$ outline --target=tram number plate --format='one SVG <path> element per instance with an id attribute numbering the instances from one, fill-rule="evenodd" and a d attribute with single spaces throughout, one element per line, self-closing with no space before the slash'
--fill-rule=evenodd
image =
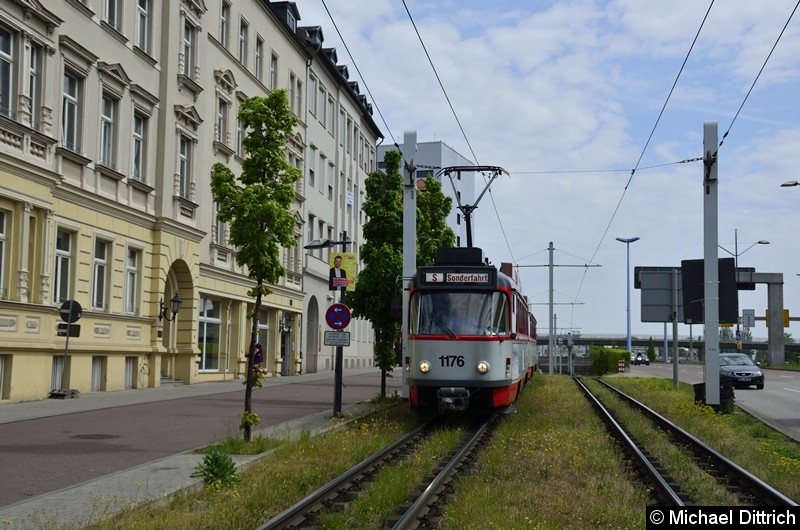
<path id="1" fill-rule="evenodd" d="M 464 356 L 460 355 L 443 355 L 438 358 L 442 367 L 462 367 L 465 365 L 465 361 Z"/>

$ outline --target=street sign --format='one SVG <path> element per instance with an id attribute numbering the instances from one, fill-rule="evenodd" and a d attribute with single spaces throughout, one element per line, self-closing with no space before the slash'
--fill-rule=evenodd
<path id="1" fill-rule="evenodd" d="M 80 324 L 58 323 L 57 326 L 57 336 L 62 337 L 80 337 Z"/>
<path id="2" fill-rule="evenodd" d="M 350 347 L 350 332 L 344 331 L 324 331 L 324 346 L 337 346 Z"/>
<path id="3" fill-rule="evenodd" d="M 755 309 L 744 309 L 742 312 L 742 321 L 745 328 L 751 328 L 755 327 Z"/>
<path id="4" fill-rule="evenodd" d="M 74 323 L 82 317 L 82 310 L 81 305 L 76 301 L 72 300 L 68 300 L 63 302 L 59 310 L 60 316 L 63 321 L 67 323 Z"/>
<path id="5" fill-rule="evenodd" d="M 326 321 L 331 328 L 335 330 L 340 330 L 346 327 L 350 323 L 351 315 L 349 308 L 345 305 L 340 303 L 337 303 L 328 308 L 326 312 Z"/>

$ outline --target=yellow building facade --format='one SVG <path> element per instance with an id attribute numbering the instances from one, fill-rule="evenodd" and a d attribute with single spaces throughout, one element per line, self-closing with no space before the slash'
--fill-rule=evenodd
<path id="1" fill-rule="evenodd" d="M 220 161 L 239 174 L 243 155 L 236 114 L 241 100 L 285 88 L 301 121 L 286 150 L 290 162 L 306 172 L 306 90 L 310 53 L 292 22 L 300 17 L 293 2 L 176 0 L 172 2 L 105 2 L 25 0 L 0 3 L 0 403 L 45 399 L 55 390 L 83 393 L 155 387 L 172 380 L 188 384 L 242 377 L 253 332 L 253 299 L 246 294 L 253 283 L 236 263 L 236 250 L 227 245 L 227 226 L 218 221 L 210 187 L 211 165 Z M 261 368 L 270 376 L 292 375 L 303 371 L 304 274 L 305 183 L 298 182 L 295 206 L 297 247 L 282 250 L 287 274 L 263 300 L 255 339 L 264 349 Z M 82 311 L 66 337 L 63 306 L 79 304 Z M 378 131 L 368 118 L 373 153 Z M 171 302 L 181 300 L 175 313 Z"/>

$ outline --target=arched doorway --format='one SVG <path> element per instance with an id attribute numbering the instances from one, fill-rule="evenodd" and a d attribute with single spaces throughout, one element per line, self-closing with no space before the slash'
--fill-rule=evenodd
<path id="1" fill-rule="evenodd" d="M 165 279 L 164 288 L 160 296 L 159 313 L 159 324 L 163 327 L 160 334 L 161 344 L 165 353 L 161 354 L 160 369 L 160 376 L 184 381 L 189 384 L 192 372 L 191 366 L 194 361 L 194 355 L 193 344 L 191 340 L 192 320 L 195 314 L 195 305 L 192 279 L 187 264 L 182 260 L 176 260 L 171 266 Z M 176 299 L 181 302 L 176 304 Z"/>
<path id="2" fill-rule="evenodd" d="M 320 333 L 320 312 L 318 300 L 315 296 L 311 296 L 308 303 L 306 322 L 306 338 L 305 365 L 303 369 L 305 373 L 316 373 L 318 370 L 318 358 L 320 347 L 319 341 Z"/>

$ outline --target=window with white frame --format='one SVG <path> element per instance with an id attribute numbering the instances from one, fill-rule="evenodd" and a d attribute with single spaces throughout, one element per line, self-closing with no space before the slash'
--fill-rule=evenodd
<path id="1" fill-rule="evenodd" d="M 82 87 L 82 79 L 68 72 L 64 76 L 62 106 L 62 143 L 64 147 L 72 151 L 76 151 L 80 150 L 79 139 L 80 130 L 79 123 L 81 117 L 80 98 L 80 91 Z"/>
<path id="2" fill-rule="evenodd" d="M 60 303 L 70 299 L 71 281 L 72 237 L 73 239 L 73 233 L 65 230 L 57 229 L 56 244 L 55 283 L 54 287 L 55 303 Z"/>
<path id="3" fill-rule="evenodd" d="M 104 21 L 116 29 L 120 29 L 120 5 L 122 0 L 104 0 Z"/>
<path id="4" fill-rule="evenodd" d="M 236 138 L 235 153 L 239 158 L 244 156 L 243 148 L 244 128 L 241 120 L 237 115 L 236 124 Z"/>
<path id="5" fill-rule="evenodd" d="M 149 117 L 135 111 L 133 120 L 132 137 L 132 177 L 136 180 L 144 182 L 146 176 L 145 172 L 146 168 L 147 144 L 147 127 L 149 123 Z"/>
<path id="6" fill-rule="evenodd" d="M 103 94 L 101 101 L 100 124 L 100 163 L 105 166 L 111 168 L 115 168 L 115 140 L 116 132 L 115 119 L 117 111 L 117 100 L 112 98 L 107 94 Z"/>
<path id="7" fill-rule="evenodd" d="M 333 199 L 334 180 L 335 170 L 334 162 L 330 161 L 327 167 L 327 173 L 328 195 L 328 199 L 331 200 Z"/>
<path id="8" fill-rule="evenodd" d="M 135 29 L 135 45 L 142 50 L 149 53 L 150 49 L 150 16 L 151 0 L 137 0 L 136 22 Z"/>
<path id="9" fill-rule="evenodd" d="M 196 62 L 196 52 L 197 28 L 188 20 L 184 22 L 183 35 L 183 47 L 182 68 L 181 73 L 185 76 L 191 79 L 193 78 L 193 73 Z"/>
<path id="10" fill-rule="evenodd" d="M 201 371 L 219 371 L 219 362 L 221 339 L 221 305 L 219 301 L 206 298 L 201 296 L 199 302 L 198 337 L 198 346 L 200 353 L 200 365 L 199 367 Z"/>
<path id="11" fill-rule="evenodd" d="M 308 103 L 308 109 L 309 113 L 315 116 L 317 115 L 317 102 L 315 98 L 317 84 L 317 80 L 315 76 L 311 75 L 309 77 L 309 82 L 307 99 Z"/>
<path id="12" fill-rule="evenodd" d="M 271 90 L 275 90 L 277 87 L 278 61 L 278 57 L 272 52 L 270 61 L 269 82 L 268 88 Z"/>
<path id="13" fill-rule="evenodd" d="M 228 120 L 229 104 L 224 98 L 218 98 L 216 128 L 216 140 L 223 144 L 227 144 L 227 131 L 228 127 L 227 124 Z"/>
<path id="14" fill-rule="evenodd" d="M 0 209 L 0 299 L 5 299 L 5 276 L 4 272 L 6 268 L 6 255 L 5 251 L 6 247 L 7 230 L 6 225 L 7 213 Z"/>
<path id="15" fill-rule="evenodd" d="M 296 110 L 296 114 L 301 117 L 303 109 L 302 101 L 303 87 L 303 82 L 297 77 L 295 81 L 297 86 L 295 93 L 295 98 L 294 105 Z"/>
<path id="16" fill-rule="evenodd" d="M 96 309 L 106 309 L 107 276 L 108 274 L 108 256 L 109 242 L 97 238 L 95 241 L 93 257 L 93 275 L 92 298 L 92 307 Z"/>
<path id="17" fill-rule="evenodd" d="M 31 47 L 28 68 L 28 80 L 29 116 L 29 125 L 33 128 L 38 128 L 38 124 L 41 106 L 42 82 L 42 75 L 43 47 L 32 43 Z"/>
<path id="18" fill-rule="evenodd" d="M 254 66 L 255 76 L 258 81 L 263 81 L 263 52 L 264 42 L 261 37 L 257 37 L 256 42 L 255 51 Z"/>
<path id="19" fill-rule="evenodd" d="M 297 115 L 299 115 L 299 112 L 295 105 L 296 96 L 295 94 L 297 87 L 296 81 L 296 77 L 294 73 L 290 73 L 289 92 L 288 97 L 289 95 L 289 104 L 293 112 Z"/>
<path id="20" fill-rule="evenodd" d="M 214 235 L 215 243 L 220 246 L 225 247 L 227 242 L 226 231 L 226 226 L 225 222 L 220 219 L 219 214 L 221 208 L 221 204 L 217 202 L 215 205 L 215 231 Z"/>
<path id="21" fill-rule="evenodd" d="M 126 261 L 125 290 L 125 312 L 129 314 L 134 314 L 138 313 L 139 272 L 139 267 L 141 260 L 141 251 L 133 248 L 128 248 L 127 252 Z"/>
<path id="22" fill-rule="evenodd" d="M 222 3 L 220 17 L 220 22 L 219 39 L 221 44 L 226 48 L 228 47 L 229 30 L 230 16 L 230 8 L 231 6 L 229 2 L 223 1 Z"/>
<path id="23" fill-rule="evenodd" d="M 246 65 L 247 63 L 248 32 L 249 28 L 247 21 L 242 20 L 240 23 L 239 36 L 238 59 L 241 64 Z"/>
<path id="24" fill-rule="evenodd" d="M 180 135 L 179 155 L 179 196 L 188 199 L 189 197 L 191 182 L 190 178 L 192 149 L 192 140 L 184 135 Z"/>
<path id="25" fill-rule="evenodd" d="M 338 129 L 339 129 L 338 133 L 339 145 L 343 147 L 345 140 L 345 125 L 346 127 L 345 111 L 340 108 L 339 115 L 339 125 Z"/>
<path id="26" fill-rule="evenodd" d="M 317 106 L 319 113 L 317 116 L 320 122 L 324 124 L 325 115 L 326 111 L 327 93 L 326 89 L 320 84 L 317 96 L 318 96 L 318 102 Z"/>
<path id="27" fill-rule="evenodd" d="M 335 133 L 334 125 L 335 107 L 335 102 L 332 96 L 328 96 L 328 103 L 326 108 L 325 125 L 326 128 L 331 135 Z"/>
<path id="28" fill-rule="evenodd" d="M 0 114 L 10 117 L 12 113 L 14 57 L 14 49 L 13 51 L 14 39 L 12 33 L 0 25 Z"/>
<path id="29" fill-rule="evenodd" d="M 314 228 L 316 216 L 313 214 L 309 213 L 308 216 L 308 235 L 307 233 L 308 241 L 310 242 L 314 240 Z"/>
<path id="30" fill-rule="evenodd" d="M 308 178 L 307 180 L 309 187 L 315 187 L 316 176 L 317 154 L 317 148 L 313 145 L 309 147 L 308 168 Z"/>

